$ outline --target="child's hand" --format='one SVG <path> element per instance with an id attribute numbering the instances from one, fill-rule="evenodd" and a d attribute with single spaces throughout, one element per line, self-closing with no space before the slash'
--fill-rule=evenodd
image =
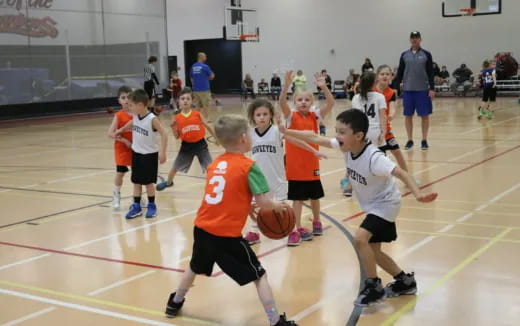
<path id="1" fill-rule="evenodd" d="M 438 194 L 436 193 L 429 193 L 427 194 L 421 193 L 417 196 L 416 197 L 417 201 L 424 203 L 428 203 L 433 201 L 437 198 Z"/>
<path id="2" fill-rule="evenodd" d="M 390 123 L 394 118 L 394 115 L 396 114 L 389 114 L 387 118 Z"/>
<path id="3" fill-rule="evenodd" d="M 116 139 L 116 137 L 115 132 L 112 132 L 108 134 L 108 137 L 112 139 Z"/>
<path id="4" fill-rule="evenodd" d="M 326 80 L 324 76 L 320 73 L 316 73 L 315 76 L 315 80 L 316 84 L 319 88 L 324 89 L 326 86 Z"/>
<path id="5" fill-rule="evenodd" d="M 258 215 L 260 208 L 255 204 L 257 203 L 253 202 L 250 209 L 249 215 L 252 220 L 256 222 L 257 220 Z"/>
<path id="6" fill-rule="evenodd" d="M 279 201 L 274 201 L 275 205 L 275 208 L 274 206 L 273 211 L 277 213 L 282 214 L 286 211 L 289 206 L 287 203 Z"/>
<path id="7" fill-rule="evenodd" d="M 294 78 L 292 70 L 288 70 L 285 74 L 284 79 L 284 85 L 288 85 L 292 84 L 293 78 Z"/>
<path id="8" fill-rule="evenodd" d="M 324 159 L 328 159 L 328 157 L 323 153 L 319 151 L 315 151 L 314 154 L 317 158 L 321 160 Z"/>
<path id="9" fill-rule="evenodd" d="M 280 132 L 280 133 L 285 134 L 287 130 L 287 129 L 284 123 L 281 123 L 281 121 L 278 121 L 278 128 Z"/>
<path id="10" fill-rule="evenodd" d="M 160 164 L 164 164 L 166 161 L 166 156 L 164 152 L 160 152 L 159 155 L 159 162 Z"/>

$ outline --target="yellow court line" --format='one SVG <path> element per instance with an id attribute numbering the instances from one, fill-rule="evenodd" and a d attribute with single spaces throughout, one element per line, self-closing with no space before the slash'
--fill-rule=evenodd
<path id="1" fill-rule="evenodd" d="M 411 206 L 401 206 L 401 208 L 419 209 L 424 210 L 432 210 L 439 211 L 454 212 L 465 213 L 482 214 L 489 215 L 510 216 L 518 216 L 518 214 L 501 212 L 496 212 L 484 210 L 477 211 L 474 209 L 464 209 L 442 208 L 437 207 L 433 208 L 429 207 Z"/>
<path id="2" fill-rule="evenodd" d="M 461 234 L 457 234 L 442 232 L 432 232 L 413 230 L 400 229 L 399 232 L 415 234 L 420 234 L 425 235 L 450 237 L 459 238 L 469 239 L 480 240 L 490 240 L 494 238 L 492 237 L 478 236 L 474 236 Z M 499 242 L 508 243 L 520 243 L 520 240 L 516 240 L 502 239 L 503 240 L 499 240 Z M 507 228 L 512 230 L 514 229 L 512 228 Z"/>
<path id="3" fill-rule="evenodd" d="M 379 325 L 382 326 L 389 326 L 391 325 L 405 314 L 414 307 L 419 299 L 423 299 L 431 294 L 462 270 L 469 264 L 498 242 L 508 233 L 513 229 L 508 228 L 493 238 L 486 244 L 472 254 L 466 258 L 456 266 L 434 282 L 431 286 L 419 295 L 415 297 L 397 311 L 391 315 Z"/>
<path id="4" fill-rule="evenodd" d="M 143 313 L 150 315 L 164 317 L 165 315 L 163 311 L 154 310 L 122 304 L 115 302 L 100 299 L 69 293 L 33 286 L 25 284 L 1 280 L 0 281 L 0 285 L 5 285 L 41 293 L 49 294 L 54 296 L 82 301 L 120 309 Z M 182 320 L 191 322 L 195 322 L 202 325 L 220 325 L 216 323 L 196 318 L 179 316 L 175 318 L 178 320 Z"/>
<path id="5" fill-rule="evenodd" d="M 482 224 L 452 221 L 438 220 L 418 219 L 408 218 L 398 217 L 397 222 L 402 221 L 400 220 L 406 221 L 417 222 L 435 224 L 451 224 L 463 226 L 479 227 L 488 228 L 495 228 L 500 229 L 507 228 L 516 229 L 520 229 L 520 226 L 516 226 L 496 225 Z"/>

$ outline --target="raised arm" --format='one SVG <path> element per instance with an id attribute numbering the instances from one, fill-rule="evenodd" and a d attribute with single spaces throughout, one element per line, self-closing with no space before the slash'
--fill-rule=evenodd
<path id="1" fill-rule="evenodd" d="M 290 70 L 285 73 L 284 83 L 280 96 L 280 106 L 283 114 L 285 118 L 289 117 L 291 110 L 287 102 L 287 96 L 289 88 L 292 83 L 293 77 L 293 72 L 294 71 Z"/>
<path id="2" fill-rule="evenodd" d="M 167 134 L 164 129 L 160 121 L 156 116 L 152 121 L 152 125 L 154 129 L 158 131 L 161 137 L 160 149 L 159 154 L 159 163 L 162 164 L 166 162 L 166 158 L 167 140 Z"/>
<path id="3" fill-rule="evenodd" d="M 315 73 L 316 82 L 317 86 L 321 89 L 324 94 L 326 99 L 326 103 L 320 108 L 320 114 L 323 119 L 332 109 L 335 104 L 334 96 L 333 95 L 328 87 L 327 88 L 326 78 L 319 73 Z"/>
<path id="4" fill-rule="evenodd" d="M 312 153 L 317 157 L 320 159 L 327 158 L 327 156 L 316 149 L 304 141 L 290 136 L 285 135 L 284 138 L 285 139 L 295 145 Z"/>

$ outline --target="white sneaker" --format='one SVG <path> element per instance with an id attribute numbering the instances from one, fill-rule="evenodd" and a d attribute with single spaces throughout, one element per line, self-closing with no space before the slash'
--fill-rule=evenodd
<path id="1" fill-rule="evenodd" d="M 120 208 L 120 192 L 116 190 L 113 191 L 113 195 L 112 208 L 115 210 L 119 210 Z"/>

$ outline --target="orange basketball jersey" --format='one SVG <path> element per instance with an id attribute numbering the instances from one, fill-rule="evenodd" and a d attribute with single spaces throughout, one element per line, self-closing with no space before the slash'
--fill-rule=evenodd
<path id="1" fill-rule="evenodd" d="M 314 154 L 287 141 L 286 142 L 286 174 L 287 180 L 298 181 L 307 181 L 318 180 L 320 179 L 319 160 Z M 305 115 L 297 111 L 292 111 L 289 129 L 300 130 L 311 130 L 318 134 L 318 117 L 315 112 L 310 111 Z M 315 149 L 319 149 L 318 145 L 311 144 Z"/>
<path id="2" fill-rule="evenodd" d="M 200 112 L 192 110 L 188 115 L 184 115 L 182 112 L 175 115 L 174 120 L 176 121 L 177 127 L 179 133 L 179 137 L 185 142 L 194 143 L 199 141 L 205 137 L 205 130 L 201 117 Z"/>
<path id="3" fill-rule="evenodd" d="M 395 91 L 389 87 L 388 87 L 380 93 L 383 94 L 385 98 L 386 104 L 385 117 L 386 115 L 386 128 L 385 139 L 389 139 L 393 137 L 394 137 L 391 131 L 391 126 L 390 122 L 388 118 L 390 113 L 390 103 L 395 94 Z M 375 86 L 374 88 L 374 92 L 379 92 Z"/>
<path id="4" fill-rule="evenodd" d="M 132 166 L 132 150 L 123 143 L 119 141 L 114 141 L 114 149 L 115 159 L 116 165 L 121 166 Z M 124 110 L 119 110 L 115 115 L 117 118 L 117 127 L 118 129 L 126 125 L 130 120 L 131 122 L 133 118 L 131 114 Z M 122 137 L 132 142 L 132 132 L 131 130 L 121 134 Z"/>
<path id="5" fill-rule="evenodd" d="M 200 228 L 211 234 L 224 237 L 240 237 L 243 228 L 246 222 L 251 206 L 252 193 L 249 186 L 248 175 L 254 163 L 254 161 L 239 153 L 224 153 L 209 165 L 207 172 L 207 181 L 203 198 L 202 203 L 199 209 L 194 223 L 196 227 Z"/>

